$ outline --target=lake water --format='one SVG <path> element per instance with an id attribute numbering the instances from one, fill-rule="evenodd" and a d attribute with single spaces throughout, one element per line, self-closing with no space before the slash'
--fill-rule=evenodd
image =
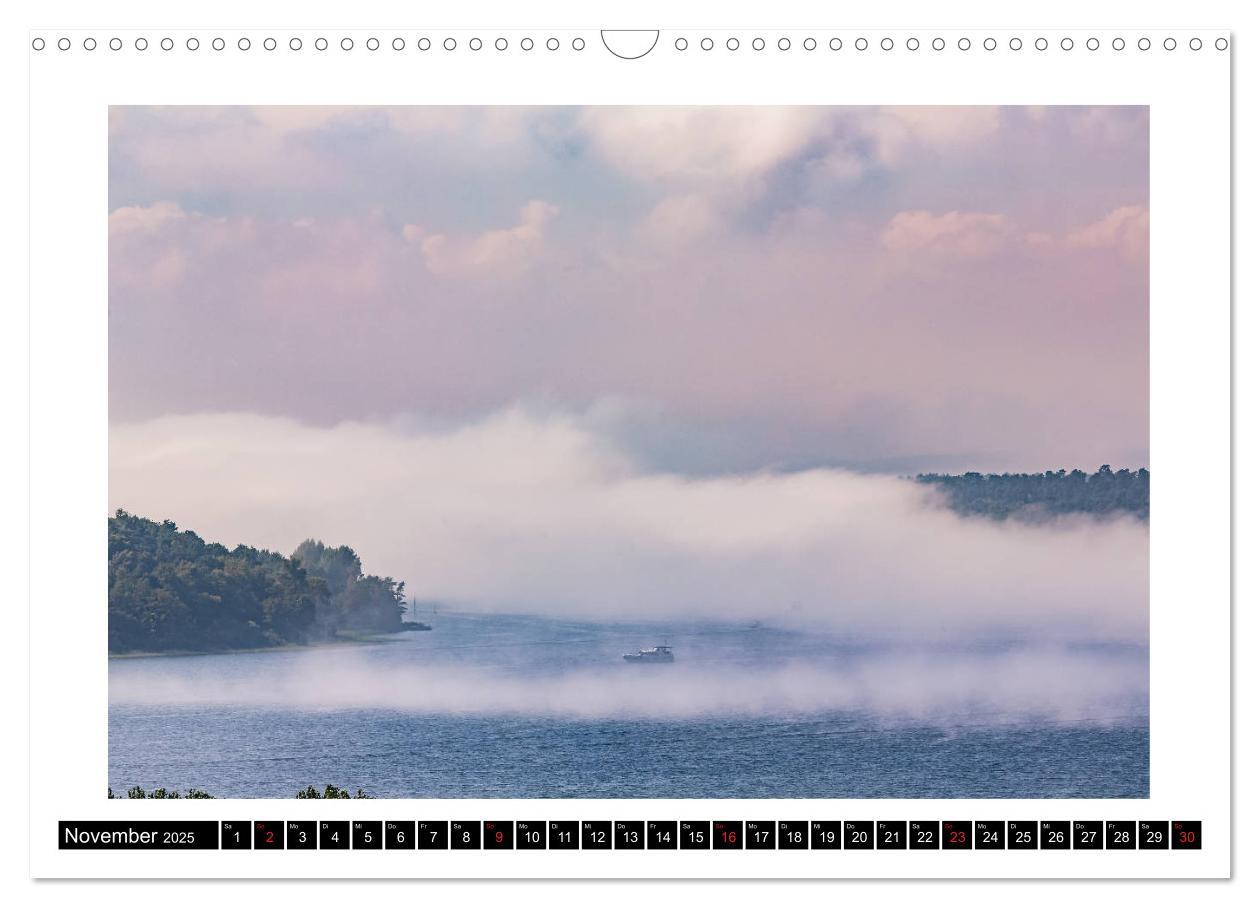
<path id="1" fill-rule="evenodd" d="M 131 787 L 202 788 L 219 797 L 289 797 L 308 784 L 360 788 L 378 797 L 821 798 L 1143 798 L 1149 793 L 1148 651 L 1132 646 L 1031 646 L 1017 642 L 893 644 L 758 626 L 599 624 L 524 616 L 438 614 L 431 632 L 405 632 L 380 643 L 259 653 L 115 659 L 110 661 L 109 783 L 116 792 Z M 678 662 L 661 666 L 627 665 L 620 654 L 663 641 L 674 645 Z"/>

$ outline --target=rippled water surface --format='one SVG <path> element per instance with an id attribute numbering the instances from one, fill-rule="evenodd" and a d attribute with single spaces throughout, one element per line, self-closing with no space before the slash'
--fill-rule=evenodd
<path id="1" fill-rule="evenodd" d="M 221 797 L 287 797 L 308 784 L 363 788 L 377 797 L 836 798 L 873 797 L 1147 797 L 1148 791 L 1147 651 L 1136 647 L 1035 647 L 1013 642 L 895 646 L 757 626 L 596 624 L 531 617 L 442 614 L 431 632 L 407 632 L 375 644 L 257 653 L 110 660 L 110 786 L 199 787 Z M 673 666 L 625 664 L 620 654 L 667 639 L 678 654 Z"/>

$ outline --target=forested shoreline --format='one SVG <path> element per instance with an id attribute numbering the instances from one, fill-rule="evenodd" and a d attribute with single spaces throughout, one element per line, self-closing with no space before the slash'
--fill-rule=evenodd
<path id="1" fill-rule="evenodd" d="M 289 556 L 240 544 L 230 549 L 218 543 L 207 543 L 192 530 L 180 530 L 173 521 L 154 521 L 119 510 L 109 519 L 108 638 L 110 653 L 159 652 L 208 652 L 311 644 L 330 641 L 349 635 L 389 633 L 405 629 L 403 583 L 390 578 L 364 574 L 359 556 L 348 546 L 332 547 L 308 538 Z"/>
<path id="2" fill-rule="evenodd" d="M 1093 475 L 1079 470 L 1063 470 L 1029 473 L 982 474 L 977 472 L 958 474 L 920 474 L 915 478 L 919 482 L 936 486 L 945 494 L 950 508 L 961 514 L 981 516 L 999 520 L 1012 519 L 1035 522 L 1071 514 L 1106 516 L 1129 514 L 1143 521 L 1149 520 L 1150 473 L 1146 468 L 1114 470 L 1104 463 Z"/>

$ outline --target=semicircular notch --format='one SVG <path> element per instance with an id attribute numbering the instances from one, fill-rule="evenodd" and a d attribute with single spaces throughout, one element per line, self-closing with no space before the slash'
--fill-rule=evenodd
<path id="1" fill-rule="evenodd" d="M 630 60 L 642 58 L 654 49 L 659 38 L 659 30 L 601 30 L 601 37 L 605 46 L 611 53 L 620 58 Z"/>

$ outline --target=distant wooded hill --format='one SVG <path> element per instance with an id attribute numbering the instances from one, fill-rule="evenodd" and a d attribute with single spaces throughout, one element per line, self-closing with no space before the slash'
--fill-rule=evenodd
<path id="1" fill-rule="evenodd" d="M 109 521 L 108 639 L 110 652 L 217 651 L 321 642 L 345 633 L 378 633 L 402 630 L 403 584 L 388 577 L 364 575 L 359 557 L 349 546 L 330 547 L 313 540 L 304 541 L 290 556 L 240 545 L 230 549 L 218 543 L 207 543 L 192 531 L 182 531 L 171 521 L 157 522 L 119 510 Z"/>
<path id="2" fill-rule="evenodd" d="M 1000 519 L 1011 518 L 1033 522 L 1060 515 L 1081 513 L 1101 516 L 1128 513 L 1144 521 L 1149 519 L 1150 472 L 1144 468 L 1133 471 L 1126 469 L 1115 470 L 1104 464 L 1092 475 L 1079 470 L 1023 474 L 985 474 L 970 472 L 960 475 L 938 474 L 922 474 L 915 478 L 920 482 L 935 485 L 946 494 L 950 507 L 958 513 Z"/>

